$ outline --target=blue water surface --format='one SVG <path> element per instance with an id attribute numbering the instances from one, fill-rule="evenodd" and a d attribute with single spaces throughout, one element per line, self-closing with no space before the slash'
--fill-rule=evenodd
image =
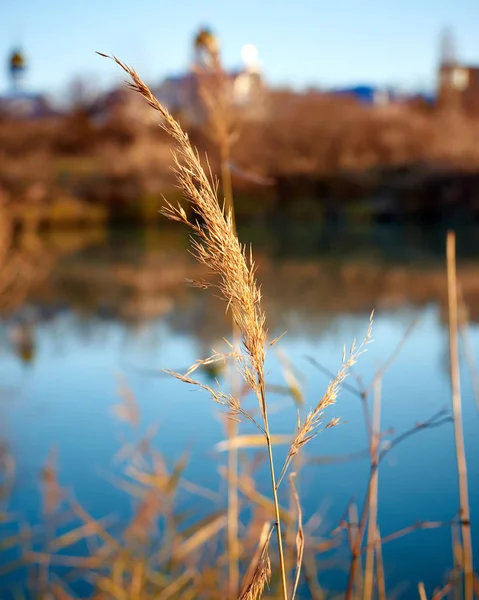
<path id="1" fill-rule="evenodd" d="M 226 463 L 226 453 L 214 451 L 215 444 L 226 438 L 220 408 L 203 392 L 162 373 L 160 369 L 184 370 L 198 358 L 205 358 L 211 349 L 224 350 L 223 336 L 229 336 L 224 307 L 212 297 L 212 292 L 187 288 L 182 274 L 195 264 L 186 255 L 185 242 L 162 246 L 162 232 L 156 232 L 153 249 L 126 235 L 60 257 L 53 271 L 3 320 L 0 368 L 2 387 L 1 434 L 16 462 L 15 485 L 8 508 L 33 524 L 40 521 L 40 473 L 52 448 L 57 450 L 59 481 L 96 518 L 112 514 L 119 522 L 131 515 L 135 501 L 114 483 L 122 468 L 114 458 L 125 438 L 137 441 L 155 423 L 158 428 L 153 443 L 171 466 L 187 450 L 190 457 L 184 478 L 219 493 L 225 502 L 225 485 L 218 468 Z M 444 267 L 443 236 L 371 231 L 361 232 L 356 254 L 350 252 L 356 238 L 350 233 L 337 234 L 336 242 L 326 232 L 304 234 L 305 248 L 297 231 L 282 229 L 277 237 L 256 231 L 245 234 L 258 242 L 259 278 L 263 285 L 271 339 L 287 328 L 287 333 L 267 355 L 268 382 L 285 386 L 278 350 L 293 364 L 305 398 L 302 414 L 320 400 L 330 380 L 309 361 L 310 357 L 334 373 L 340 364 L 343 347 L 364 338 L 374 306 L 373 338 L 347 381 L 355 388 L 358 375 L 366 386 L 401 341 L 412 321 L 417 322 L 402 349 L 383 377 L 381 393 L 381 429 L 389 440 L 442 410 L 451 411 L 445 295 L 434 295 Z M 418 521 L 450 521 L 458 512 L 457 467 L 452 423 L 414 433 L 386 456 L 379 471 L 378 523 L 383 538 Z M 323 458 L 367 451 L 368 445 L 361 400 L 352 390 L 344 388 L 336 404 L 328 409 L 324 419 L 341 416 L 341 425 L 321 432 L 306 448 L 299 484 L 305 521 L 318 511 L 321 515 L 318 536 L 327 540 L 341 521 L 352 498 L 362 508 L 370 467 L 368 456 L 328 464 Z M 410 597 L 421 580 L 429 591 L 444 583 L 452 564 L 451 528 L 418 530 L 383 545 L 387 588 L 399 597 Z M 461 349 L 461 382 L 474 548 L 479 556 L 479 419 L 468 367 Z M 386 274 L 399 267 L 407 274 L 420 269 L 429 293 L 406 288 L 392 302 L 390 290 L 362 282 L 362 272 L 380 264 Z M 144 309 L 146 302 L 138 302 L 126 317 L 122 309 L 132 299 L 127 284 L 116 293 L 117 272 L 132 265 L 146 276 L 134 298 L 167 298 L 157 309 Z M 270 393 L 272 432 L 291 434 L 295 429 L 297 407 L 291 397 Z M 135 396 L 142 416 L 136 428 L 118 420 L 113 413 L 121 381 L 128 384 Z M 346 544 L 318 577 L 325 588 L 345 588 L 349 559 Z M 24 360 L 10 333 L 18 327 L 34 340 L 33 360 Z M 467 263 L 469 288 L 479 276 L 479 262 L 473 253 L 461 252 L 460 264 Z M 474 355 L 479 356 L 479 326 L 471 319 L 468 338 Z M 344 287 L 340 275 L 353 265 L 358 274 L 355 286 Z M 265 463 L 259 470 L 258 489 L 266 495 L 270 493 Z M 193 506 L 201 513 L 213 508 L 208 498 L 195 497 Z M 276 466 L 279 470 L 288 447 L 276 446 Z M 331 275 L 322 288 L 315 284 L 327 271 Z M 193 501 L 185 491 L 180 499 L 187 507 Z M 281 493 L 286 503 L 289 494 L 286 480 Z M 252 425 L 241 425 L 243 432 L 254 433 Z M 198 378 L 214 385 L 204 372 Z M 219 374 L 219 380 L 227 385 L 227 376 Z M 87 295 L 86 307 L 77 298 Z M 293 274 L 306 269 L 300 280 Z"/>

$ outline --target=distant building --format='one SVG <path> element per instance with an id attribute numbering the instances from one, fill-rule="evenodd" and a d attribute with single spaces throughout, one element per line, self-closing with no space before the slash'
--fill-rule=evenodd
<path id="1" fill-rule="evenodd" d="M 202 29 L 196 36 L 194 42 L 194 57 L 193 64 L 189 72 L 183 74 L 167 77 L 154 91 L 157 98 L 173 113 L 181 115 L 192 124 L 201 124 L 205 118 L 205 109 L 200 93 L 201 85 L 208 85 L 208 80 L 215 77 L 214 67 L 210 70 L 209 58 L 213 53 L 218 51 L 218 42 L 208 29 Z M 251 45 L 245 45 L 242 51 L 243 67 L 225 73 L 230 90 L 232 105 L 240 111 L 243 118 L 258 119 L 264 115 L 265 107 L 265 86 L 258 66 L 256 48 Z"/>
<path id="2" fill-rule="evenodd" d="M 20 49 L 15 49 L 9 57 L 7 65 L 11 83 L 10 90 L 4 95 L 0 97 L 0 117 L 24 119 L 30 119 L 41 118 L 55 114 L 46 96 L 37 93 L 26 91 L 23 85 L 23 80 L 26 70 L 26 62 L 23 53 Z"/>
<path id="3" fill-rule="evenodd" d="M 374 86 L 364 85 L 359 85 L 350 87 L 333 89 L 330 93 L 336 96 L 353 98 L 362 104 L 374 106 L 382 106 L 388 104 L 395 99 L 394 93 L 389 90 Z"/>
<path id="4" fill-rule="evenodd" d="M 113 90 L 112 90 L 98 98 L 87 108 L 88 114 L 94 123 L 98 125 L 103 125 L 116 119 L 127 123 L 133 128 L 144 126 L 148 127 L 158 122 L 158 117 L 152 109 L 144 100 L 140 94 L 129 89 L 125 85 Z"/>
<path id="5" fill-rule="evenodd" d="M 150 89 L 157 99 L 176 117 L 180 117 L 189 125 L 200 125 L 205 121 L 206 113 L 200 91 L 202 84 L 208 86 L 209 80 L 213 81 L 216 74 L 209 61 L 212 53 L 217 52 L 219 47 L 216 37 L 207 29 L 202 29 L 195 37 L 193 45 L 193 58 L 190 70 L 184 73 L 167 77 L 158 85 L 151 85 Z M 227 72 L 225 76 L 230 87 L 232 104 L 240 111 L 243 118 L 261 118 L 265 109 L 265 87 L 256 60 L 256 49 L 250 45 L 243 47 L 242 55 L 244 66 L 239 69 Z M 102 124 L 116 118 L 123 119 L 135 127 L 152 125 L 158 122 L 157 116 L 139 94 L 135 93 L 123 86 L 108 93 L 95 101 L 88 112 L 96 124 Z"/>
<path id="6" fill-rule="evenodd" d="M 462 111 L 471 114 L 479 115 L 479 65 L 465 65 L 458 59 L 454 37 L 450 29 L 446 29 L 442 34 L 440 41 L 440 63 L 438 72 L 437 93 L 437 103 L 440 107 L 449 109 Z"/>
<path id="7" fill-rule="evenodd" d="M 439 69 L 437 101 L 440 106 L 463 111 L 469 114 L 479 115 L 479 66 L 469 66 L 455 62 L 441 64 Z"/>
<path id="8" fill-rule="evenodd" d="M 24 92 L 18 92 L 10 93 L 0 97 L 0 117 L 25 120 L 35 119 L 48 117 L 57 114 L 50 104 L 48 99 L 44 96 L 40 94 Z"/>
<path id="9" fill-rule="evenodd" d="M 201 85 L 198 75 L 194 73 L 167 77 L 154 91 L 156 97 L 167 107 L 170 112 L 184 117 L 190 124 L 200 125 L 206 118 L 205 108 L 200 93 Z M 237 70 L 226 73 L 227 80 L 230 87 L 232 106 L 239 110 L 243 118 L 258 119 L 264 115 L 264 101 L 265 89 L 261 77 L 258 73 L 252 73 L 245 70 Z M 204 84 L 208 85 L 208 75 L 202 75 Z"/>

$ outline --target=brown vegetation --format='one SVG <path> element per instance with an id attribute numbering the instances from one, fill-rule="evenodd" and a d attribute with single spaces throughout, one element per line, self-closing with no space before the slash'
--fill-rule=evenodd
<path id="1" fill-rule="evenodd" d="M 239 114 L 229 115 L 224 101 L 208 92 L 208 87 L 212 82 L 208 77 L 208 84 L 202 92 L 209 113 L 218 115 L 208 121 L 208 127 L 188 130 L 193 145 L 207 150 L 212 169 L 227 183 L 225 166 L 232 163 L 235 167 L 233 174 L 236 188 L 254 194 L 262 192 L 261 179 L 299 175 L 330 176 L 347 172 L 363 173 L 369 170 L 391 166 L 429 165 L 438 169 L 475 170 L 479 169 L 479 153 L 476 142 L 479 131 L 479 120 L 464 114 L 443 111 L 438 108 L 406 104 L 372 107 L 359 104 L 356 100 L 312 92 L 302 94 L 270 90 L 266 102 L 267 109 L 262 119 L 252 122 Z M 162 193 L 175 186 L 169 166 L 170 151 L 165 135 L 142 110 L 129 92 L 114 92 L 103 101 L 75 107 L 67 114 L 34 121 L 2 120 L 0 130 L 0 185 L 9 197 L 21 201 L 32 186 L 41 184 L 43 191 L 42 204 L 58 196 L 72 197 L 88 203 L 107 207 L 110 215 L 116 218 L 133 217 L 140 219 L 156 217 Z"/>

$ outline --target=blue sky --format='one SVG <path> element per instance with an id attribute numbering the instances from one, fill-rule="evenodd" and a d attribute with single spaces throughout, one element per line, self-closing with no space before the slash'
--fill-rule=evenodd
<path id="1" fill-rule="evenodd" d="M 256 44 L 266 78 L 273 85 L 289 84 L 298 87 L 310 85 L 331 86 L 359 83 L 390 84 L 404 88 L 429 88 L 433 85 L 439 50 L 439 35 L 446 25 L 454 31 L 459 56 L 466 61 L 479 64 L 479 0 L 341 0 L 168 0 L 0 0 L 0 60 L 6 60 L 12 47 L 21 43 L 29 60 L 28 87 L 35 90 L 61 92 L 75 76 L 91 77 L 96 87 L 104 88 L 123 78 L 119 70 L 113 63 L 95 55 L 95 50 L 115 54 L 135 67 L 145 79 L 153 83 L 168 74 L 184 70 L 190 61 L 192 36 L 199 26 L 208 25 L 220 36 L 225 64 L 232 66 L 239 65 L 241 45 L 248 43 Z M 5 90 L 8 83 L 5 61 L 0 72 L 0 90 Z"/>

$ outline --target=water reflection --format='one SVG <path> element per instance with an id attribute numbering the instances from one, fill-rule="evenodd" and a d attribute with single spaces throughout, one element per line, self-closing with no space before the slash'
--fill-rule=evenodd
<path id="1" fill-rule="evenodd" d="M 254 241 L 270 328 L 275 331 L 285 327 L 292 328 L 295 333 L 304 325 L 303 334 L 317 335 L 340 313 L 363 314 L 374 309 L 394 310 L 407 305 L 423 307 L 436 302 L 444 311 L 446 299 L 443 232 L 425 233 L 418 230 L 388 229 L 324 231 L 314 227 L 292 225 L 288 228 L 250 229 L 242 237 Z M 229 323 L 215 298 L 185 286 L 185 279 L 210 278 L 188 254 L 186 232 L 164 229 L 152 229 L 146 231 L 110 233 L 101 244 L 87 237 L 68 248 L 62 248 L 56 238 L 37 241 L 34 265 L 45 262 L 51 266 L 48 271 L 30 268 L 35 275 L 21 295 L 12 297 L 9 307 L 9 318 L 22 321 L 23 337 L 29 336 L 33 312 L 37 323 L 45 321 L 67 309 L 79 319 L 79 328 L 86 330 L 91 319 L 120 320 L 132 329 L 144 326 L 151 320 L 164 319 L 175 332 L 193 334 L 206 346 L 228 334 Z M 466 231 L 459 239 L 459 276 L 472 321 L 479 319 L 479 281 L 478 272 L 479 242 L 473 231 Z M 21 318 L 29 310 L 28 326 Z M 71 241 L 70 234 L 64 233 L 64 240 Z"/>
<path id="2" fill-rule="evenodd" d="M 140 406 L 135 422 L 140 436 L 158 423 L 155 442 L 172 461 L 179 460 L 186 446 L 193 448 L 187 478 L 214 491 L 222 490 L 217 469 L 224 459 L 211 451 L 224 436 L 223 426 L 209 400 L 159 372 L 159 368 L 185 369 L 197 359 L 210 355 L 212 347 L 221 351 L 232 327 L 224 306 L 211 291 L 192 289 L 184 280 L 210 277 L 188 254 L 187 234 L 178 227 L 133 231 L 120 231 L 62 237 L 36 236 L 34 265 L 49 256 L 49 270 L 30 269 L 29 286 L 13 296 L 4 310 L 0 341 L 2 432 L 17 463 L 17 483 L 13 500 L 15 507 L 35 520 L 38 508 L 38 475 L 53 445 L 58 447 L 58 471 L 62 485 L 70 487 L 97 518 L 110 514 L 112 505 L 121 515 L 131 509 L 131 503 L 105 478 L 119 449 L 117 424 L 110 418 L 119 405 L 116 374 L 122 371 Z M 299 369 L 308 408 L 324 390 L 327 381 L 304 356 L 312 356 L 333 371 L 338 367 L 343 344 L 363 337 L 372 308 L 377 309 L 373 346 L 359 363 L 357 373 L 370 382 L 377 365 L 389 355 L 415 317 L 419 323 L 384 381 L 383 429 L 393 426 L 400 433 L 449 404 L 447 365 L 446 290 L 443 232 L 422 233 L 418 230 L 390 229 L 323 230 L 304 224 L 279 224 L 243 230 L 242 239 L 254 241 L 271 338 L 288 331 L 280 345 L 289 361 Z M 417 520 L 450 520 L 458 508 L 452 430 L 446 427 L 421 434 L 391 453 L 380 475 L 380 530 L 384 536 Z M 351 496 L 362 497 L 367 479 L 368 460 L 305 469 L 302 486 L 306 518 L 329 502 L 324 521 L 324 534 L 335 528 Z M 387 577 L 392 587 L 404 581 L 438 584 L 451 562 L 449 532 L 441 531 L 398 541 L 384 547 Z M 308 451 L 313 455 L 342 455 L 366 448 L 360 402 L 346 391 L 337 407 L 346 424 L 317 438 Z M 479 289 L 479 241 L 472 231 L 459 234 L 458 273 L 471 317 L 471 344 L 474 355 L 479 356 L 478 299 Z M 479 449 L 477 439 L 477 417 L 466 369 L 463 382 L 467 448 L 470 456 L 471 506 L 479 506 Z M 296 404 L 275 396 L 271 427 L 280 434 L 294 429 Z M 270 383 L 284 386 L 281 362 L 272 351 L 268 364 Z M 220 371 L 202 373 L 202 378 L 222 377 Z M 120 409 L 121 414 L 132 407 L 131 401 Z"/>

